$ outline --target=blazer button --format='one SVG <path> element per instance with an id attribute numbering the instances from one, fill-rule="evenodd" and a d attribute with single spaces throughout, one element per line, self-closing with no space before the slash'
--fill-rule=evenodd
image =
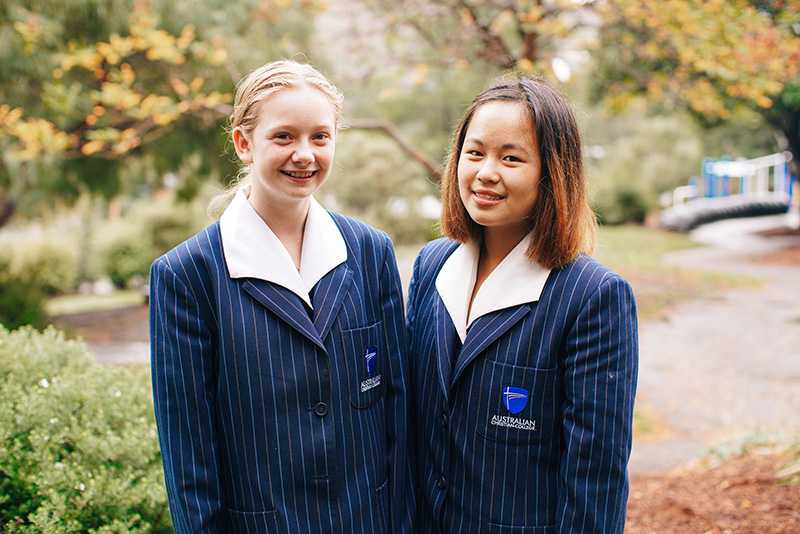
<path id="1" fill-rule="evenodd" d="M 325 416 L 328 412 L 328 407 L 326 403 L 322 402 L 318 402 L 314 407 L 313 411 L 317 416 L 321 417 Z"/>
<path id="2" fill-rule="evenodd" d="M 445 489 L 447 486 L 447 482 L 444 476 L 442 476 L 438 479 L 437 483 L 437 487 L 441 489 Z"/>

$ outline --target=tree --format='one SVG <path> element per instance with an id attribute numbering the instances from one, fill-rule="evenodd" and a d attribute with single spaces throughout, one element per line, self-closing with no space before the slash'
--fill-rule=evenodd
<path id="1" fill-rule="evenodd" d="M 330 54 L 351 59 L 343 64 L 331 63 L 344 85 L 355 89 L 348 92 L 348 99 L 354 101 L 357 114 L 371 120 L 354 121 L 357 126 L 374 124 L 376 119 L 386 126 L 385 133 L 402 131 L 406 137 L 421 140 L 407 153 L 424 166 L 428 175 L 438 180 L 441 174 L 440 160 L 453 126 L 469 101 L 492 77 L 511 70 L 553 77 L 552 62 L 567 48 L 581 48 L 582 29 L 592 24 L 593 1 L 555 0 L 438 0 L 433 2 L 426 0 L 349 0 L 330 7 L 334 11 L 351 16 L 329 17 L 335 20 L 326 29 L 334 35 L 329 46 Z M 415 113 L 407 112 L 412 105 Z M 437 153 L 434 158 L 426 154 Z"/>
<path id="2" fill-rule="evenodd" d="M 703 125 L 715 125 L 744 110 L 757 113 L 773 128 L 783 135 L 796 163 L 800 154 L 800 0 L 666 0 L 654 4 L 632 0 L 608 0 L 602 11 L 604 22 L 600 43 L 595 52 L 599 64 L 594 94 L 613 108 L 622 109 L 636 96 L 643 96 L 667 108 L 686 107 Z"/>
<path id="3" fill-rule="evenodd" d="M 160 2 L 141 0 L 81 0 L 57 7 L 48 2 L 12 1 L 0 7 L 0 33 L 7 44 L 0 53 L 0 150 L 0 226 L 6 222 L 19 204 L 35 204 L 55 198 L 69 201 L 87 192 L 110 197 L 134 186 L 123 179 L 132 159 L 139 160 L 158 177 L 190 167 L 180 185 L 183 196 L 191 196 L 199 182 L 214 174 L 220 177 L 235 175 L 233 159 L 221 157 L 226 141 L 223 124 L 230 111 L 231 89 L 245 71 L 270 59 L 290 55 L 307 41 L 312 28 L 304 13 L 320 9 L 315 0 L 305 0 L 295 7 L 294 2 L 244 0 L 233 6 L 222 0 Z"/>

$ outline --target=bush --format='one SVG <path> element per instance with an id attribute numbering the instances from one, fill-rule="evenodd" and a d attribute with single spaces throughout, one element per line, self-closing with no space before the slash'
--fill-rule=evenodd
<path id="1" fill-rule="evenodd" d="M 183 241 L 198 231 L 208 222 L 201 210 L 196 206 L 163 202 L 158 202 L 142 206 L 135 206 L 122 220 L 117 222 L 104 240 L 103 251 L 105 271 L 116 286 L 122 288 L 131 286 L 135 279 L 145 281 L 151 264 L 154 259 Z"/>
<path id="2" fill-rule="evenodd" d="M 78 255 L 70 245 L 49 240 L 41 240 L 32 243 L 18 244 L 13 247 L 13 268 L 19 275 L 36 281 L 47 295 L 53 295 L 66 293 L 75 289 L 78 275 Z"/>
<path id="3" fill-rule="evenodd" d="M 22 275 L 12 268 L 11 259 L 0 256 L 0 325 L 4 325 L 9 328 L 14 328 L 21 325 L 28 324 L 39 326 L 43 325 L 45 318 L 44 306 L 45 292 L 37 280 Z"/>
<path id="4" fill-rule="evenodd" d="M 157 444 L 148 376 L 144 369 L 101 366 L 93 363 L 84 345 L 66 339 L 52 328 L 40 333 L 26 326 L 12 333 L 0 327 L 0 524 L 5 532 L 23 533 L 44 532 L 85 532 L 98 533 L 169 532 L 170 528 L 160 455 Z"/>
<path id="5" fill-rule="evenodd" d="M 601 224 L 615 225 L 629 223 L 643 223 L 648 211 L 648 205 L 642 193 L 630 187 L 619 186 L 614 188 L 601 191 L 594 196 L 593 207 Z"/>

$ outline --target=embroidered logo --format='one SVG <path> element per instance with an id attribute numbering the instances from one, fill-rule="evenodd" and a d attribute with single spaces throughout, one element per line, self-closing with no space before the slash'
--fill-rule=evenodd
<path id="1" fill-rule="evenodd" d="M 529 396 L 528 390 L 519 387 L 507 386 L 503 388 L 503 404 L 510 413 L 517 414 L 524 410 L 527 404 Z"/>
<path id="2" fill-rule="evenodd" d="M 366 350 L 364 357 L 366 371 L 368 378 L 361 382 L 360 387 L 361 392 L 363 393 L 381 385 L 381 374 L 375 375 L 375 371 L 377 359 L 377 348 L 370 346 Z"/>
<path id="3" fill-rule="evenodd" d="M 371 347 L 367 347 L 365 357 L 364 355 L 365 361 L 366 369 L 368 376 L 372 376 L 374 374 L 376 362 L 377 352 L 377 348 L 369 346 Z"/>
<path id="4" fill-rule="evenodd" d="M 529 397 L 529 391 L 523 388 L 510 386 L 505 386 L 502 390 L 502 398 L 504 407 L 512 414 L 517 414 L 523 411 L 527 405 Z M 489 423 L 494 426 L 526 431 L 536 431 L 536 421 L 531 419 L 514 417 L 507 415 L 493 415 Z"/>

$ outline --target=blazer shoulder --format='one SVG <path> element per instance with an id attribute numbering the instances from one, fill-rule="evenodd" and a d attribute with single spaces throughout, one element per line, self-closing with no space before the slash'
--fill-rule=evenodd
<path id="1" fill-rule="evenodd" d="M 437 275 L 447 259 L 461 243 L 445 237 L 441 237 L 428 243 L 418 253 L 416 262 L 418 266 L 420 278 L 425 278 Z"/>
<path id="2" fill-rule="evenodd" d="M 348 249 L 362 253 L 368 249 L 372 249 L 373 252 L 393 247 L 392 242 L 387 233 L 355 218 L 338 213 L 329 211 L 329 213 L 340 231 L 348 247 Z"/>
<path id="3" fill-rule="evenodd" d="M 566 283 L 574 287 L 579 287 L 583 289 L 582 293 L 586 298 L 582 300 L 587 300 L 599 290 L 603 287 L 612 284 L 619 284 L 630 288 L 630 284 L 621 276 L 609 268 L 588 255 L 581 255 L 573 261 L 558 270 L 554 271 L 555 279 L 554 285 Z"/>
<path id="4" fill-rule="evenodd" d="M 193 236 L 184 241 L 154 260 L 151 269 L 165 268 L 171 271 L 185 283 L 192 285 L 196 282 L 202 284 L 202 278 L 208 275 L 210 266 L 223 262 L 221 242 L 219 227 L 220 222 L 216 221 Z"/>

